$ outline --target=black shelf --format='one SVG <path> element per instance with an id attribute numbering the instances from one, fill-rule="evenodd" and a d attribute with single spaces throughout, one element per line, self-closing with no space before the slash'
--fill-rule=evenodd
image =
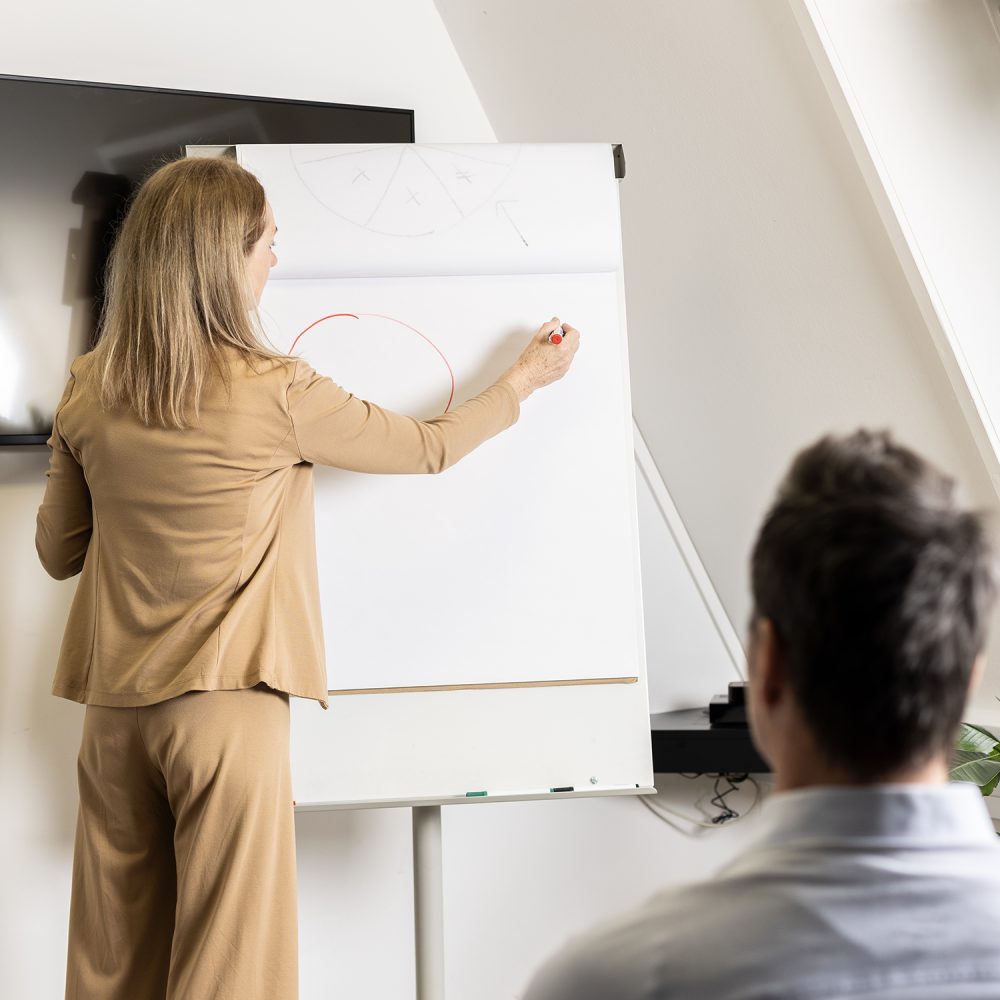
<path id="1" fill-rule="evenodd" d="M 712 726 L 709 721 L 708 708 L 661 713 L 650 716 L 653 765 L 654 773 L 768 773 L 770 769 L 753 745 L 747 726 Z"/>

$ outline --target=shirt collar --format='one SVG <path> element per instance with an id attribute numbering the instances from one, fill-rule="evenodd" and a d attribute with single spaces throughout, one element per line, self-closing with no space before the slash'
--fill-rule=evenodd
<path id="1" fill-rule="evenodd" d="M 860 845 L 877 843 L 881 846 L 920 847 L 962 846 L 971 844 L 997 847 L 997 836 L 978 788 L 968 782 L 936 785 L 823 786 L 776 793 L 763 805 L 762 828 L 757 847 L 816 845 L 835 842 L 842 847 L 856 841 Z"/>

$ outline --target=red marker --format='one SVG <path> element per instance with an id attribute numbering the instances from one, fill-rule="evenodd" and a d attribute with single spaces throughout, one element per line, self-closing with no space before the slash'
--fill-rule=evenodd
<path id="1" fill-rule="evenodd" d="M 558 326 L 554 331 L 549 334 L 547 339 L 550 344 L 557 345 L 561 343 L 564 338 L 563 330 L 562 326 Z"/>

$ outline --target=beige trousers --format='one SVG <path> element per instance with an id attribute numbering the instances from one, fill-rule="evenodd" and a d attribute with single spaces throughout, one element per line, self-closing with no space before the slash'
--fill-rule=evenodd
<path id="1" fill-rule="evenodd" d="M 87 707 L 78 767 L 80 804 L 74 861 L 66 992 L 67 1000 L 294 1000 L 297 996 L 297 946 L 294 825 L 289 768 L 289 709 L 287 696 L 260 686 L 248 690 L 191 692 L 159 704 L 138 708 Z"/>

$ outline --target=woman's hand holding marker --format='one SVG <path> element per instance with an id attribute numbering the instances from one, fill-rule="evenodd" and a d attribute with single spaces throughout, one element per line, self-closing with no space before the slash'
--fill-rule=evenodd
<path id="1" fill-rule="evenodd" d="M 542 325 L 511 369 L 501 377 L 513 387 L 522 403 L 535 390 L 562 378 L 569 369 L 580 344 L 580 334 L 576 329 L 554 318 Z"/>

